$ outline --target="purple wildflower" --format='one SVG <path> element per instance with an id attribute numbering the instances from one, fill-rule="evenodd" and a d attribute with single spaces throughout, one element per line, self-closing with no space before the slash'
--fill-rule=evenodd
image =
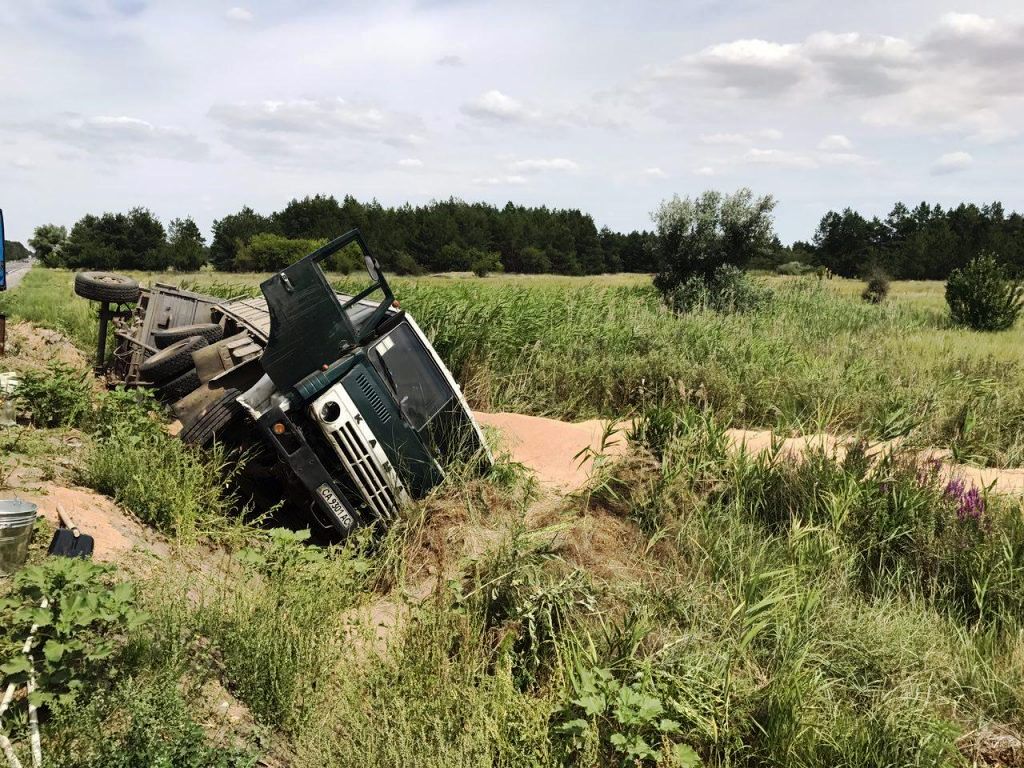
<path id="1" fill-rule="evenodd" d="M 948 483 L 944 491 L 944 497 L 957 504 L 957 520 L 964 521 L 968 519 L 980 520 L 985 511 L 985 501 L 978 487 L 973 485 L 968 489 L 964 481 L 959 478 L 953 478 Z"/>
<path id="2" fill-rule="evenodd" d="M 949 499 L 958 500 L 963 496 L 965 489 L 965 484 L 963 480 L 959 478 L 953 478 L 948 483 L 944 492 L 944 496 Z"/>

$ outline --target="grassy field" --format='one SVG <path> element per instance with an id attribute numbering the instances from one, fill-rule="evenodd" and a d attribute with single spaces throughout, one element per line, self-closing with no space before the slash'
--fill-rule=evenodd
<path id="1" fill-rule="evenodd" d="M 643 275 L 590 278 L 535 276 L 445 276 L 394 280 L 396 295 L 428 333 L 476 407 L 576 419 L 595 416 L 622 417 L 654 405 L 708 407 L 726 425 L 772 428 L 785 433 L 827 430 L 884 438 L 905 435 L 920 445 L 950 448 L 959 461 L 1000 466 L 1024 464 L 1024 326 L 1002 333 L 984 334 L 948 327 L 940 283 L 894 283 L 891 298 L 880 307 L 859 301 L 860 282 L 845 280 L 766 278 L 776 297 L 766 310 L 728 317 L 706 312 L 676 318 L 663 308 Z M 13 295 L 12 313 L 63 329 L 83 344 L 95 333 L 87 305 L 71 294 L 69 273 L 36 270 L 26 278 L 26 290 Z M 193 275 L 160 275 L 159 279 L 225 295 L 258 292 L 259 275 L 202 273 Z M 337 278 L 339 288 L 352 284 L 347 278 Z"/>
<path id="2" fill-rule="evenodd" d="M 173 538 L 170 556 L 130 572 L 149 622 L 120 636 L 110 675 L 90 683 L 77 708 L 55 708 L 44 723 L 44 750 L 59 766 L 253 766 L 395 766 L 943 766 L 994 765 L 993 739 L 1024 734 L 1024 510 L 1019 499 L 974 497 L 903 455 L 874 467 L 856 450 L 840 462 L 815 454 L 799 466 L 771 454 L 755 459 L 726 451 L 727 424 L 902 433 L 995 463 L 1021 463 L 1021 329 L 987 337 L 946 328 L 939 286 L 900 283 L 882 308 L 863 305 L 854 282 L 770 280 L 777 295 L 770 309 L 750 316 L 668 316 L 641 279 L 447 278 L 396 280 L 396 293 L 432 335 L 478 405 L 566 416 L 638 414 L 633 454 L 599 473 L 585 493 L 543 497 L 520 469 L 504 463 L 483 479 L 457 472 L 380 540 L 359 537 L 345 546 L 311 549 L 296 535 L 229 524 L 234 503 L 217 471 L 224 457 L 192 455 L 160 431 L 133 398 L 116 395 L 59 413 L 83 413 L 76 424 L 36 430 L 41 435 L 75 427 L 80 481 L 100 489 Z M 7 312 L 61 329 L 86 346 L 93 333 L 88 309 L 71 296 L 69 274 L 36 270 L 7 301 Z M 246 728 L 211 728 L 210 685 L 244 707 Z M 255 276 L 175 275 L 194 286 L 256 285 Z M 16 743 L 25 755 L 24 722 L 12 722 Z"/>

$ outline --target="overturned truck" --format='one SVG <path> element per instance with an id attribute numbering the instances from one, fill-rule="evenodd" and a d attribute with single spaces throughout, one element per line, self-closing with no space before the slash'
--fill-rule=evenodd
<path id="1" fill-rule="evenodd" d="M 108 273 L 77 273 L 75 291 L 82 297 L 100 302 L 100 334 L 96 369 L 113 385 L 155 387 L 181 422 L 180 439 L 204 447 L 216 441 L 247 451 L 247 488 L 259 505 L 309 509 L 318 525 L 343 537 L 360 525 L 387 524 L 410 498 L 420 498 L 440 482 L 452 463 L 470 460 L 489 464 L 492 456 L 460 388 L 412 316 L 400 308 L 384 275 L 357 230 L 353 230 L 263 281 L 261 298 L 222 299 L 159 283 L 143 289 L 132 279 Z M 368 286 L 353 296 L 335 293 L 321 267 L 334 255 L 358 247 L 366 267 Z M 112 359 L 108 357 L 106 335 L 112 326 L 115 339 Z"/>

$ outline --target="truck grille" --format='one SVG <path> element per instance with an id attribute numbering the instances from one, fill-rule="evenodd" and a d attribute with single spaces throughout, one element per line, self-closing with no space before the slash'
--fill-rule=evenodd
<path id="1" fill-rule="evenodd" d="M 356 484 L 368 506 L 379 517 L 386 520 L 391 519 L 397 510 L 397 503 L 395 497 L 381 473 L 374 463 L 368 446 L 351 423 L 347 423 L 332 433 L 334 444 L 343 464 Z"/>
<path id="2" fill-rule="evenodd" d="M 330 389 L 310 406 L 310 414 L 320 427 L 370 512 L 382 520 L 389 521 L 395 517 L 400 506 L 409 499 L 406 491 L 378 441 L 351 399 L 339 383 Z M 328 401 L 340 406 L 340 415 L 331 422 L 324 421 L 321 415 L 323 407 Z M 370 397 L 375 413 L 378 405 Z"/>

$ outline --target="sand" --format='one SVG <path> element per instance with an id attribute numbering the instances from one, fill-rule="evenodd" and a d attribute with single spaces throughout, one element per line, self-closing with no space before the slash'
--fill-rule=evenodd
<path id="1" fill-rule="evenodd" d="M 513 460 L 522 464 L 534 472 L 540 484 L 569 493 L 585 486 L 593 470 L 593 455 L 602 450 L 601 445 L 608 421 L 595 420 L 573 423 L 514 413 L 494 413 L 476 412 L 475 416 L 481 424 L 497 429 L 501 433 L 502 443 L 497 448 L 499 453 L 503 450 L 508 452 Z M 607 440 L 603 452 L 606 456 L 616 456 L 624 454 L 628 448 L 625 433 L 621 428 Z M 580 451 L 593 452 L 580 456 Z"/>

